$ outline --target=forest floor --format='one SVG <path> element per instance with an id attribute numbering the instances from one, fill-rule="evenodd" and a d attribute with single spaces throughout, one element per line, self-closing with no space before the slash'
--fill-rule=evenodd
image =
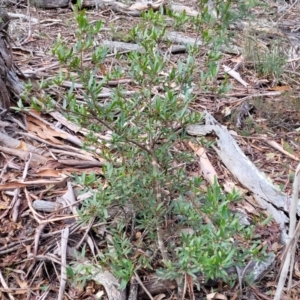
<path id="1" fill-rule="evenodd" d="M 101 176 L 104 159 L 83 149 L 87 130 L 65 119 L 59 110 L 51 109 L 38 112 L 18 105 L 24 111 L 9 119 L 9 125 L 0 124 L 11 137 L 22 142 L 17 149 L 24 152 L 30 145 L 37 149 L 38 156 L 24 162 L 19 155 L 1 152 L 0 165 L 2 169 L 0 179 L 0 249 L 1 299 L 57 299 L 62 286 L 61 279 L 59 247 L 62 231 L 70 225 L 69 245 L 80 250 L 86 244 L 86 255 L 92 259 L 104 242 L 96 239 L 101 235 L 101 223 L 92 223 L 79 229 L 74 222 L 76 211 L 62 212 L 59 201 L 63 198 L 74 198 L 73 190 L 67 182 L 73 182 L 78 190 L 81 186 L 75 183 L 75 174 L 95 174 Z M 283 6 L 266 0 L 262 5 L 251 8 L 251 17 L 237 20 L 229 31 L 231 36 L 222 52 L 218 73 L 214 80 L 209 91 L 200 88 L 201 69 L 206 69 L 205 60 L 208 49 L 204 47 L 195 58 L 197 66 L 194 78 L 195 87 L 194 91 L 195 99 L 189 109 L 200 112 L 207 111 L 221 124 L 231 132 L 242 151 L 250 160 L 277 188 L 288 196 L 292 194 L 292 184 L 295 170 L 299 161 L 300 129 L 300 26 L 300 5 L 287 3 Z M 41 101 L 46 94 L 52 96 L 62 106 L 64 101 L 63 93 L 69 90 L 71 83 L 66 81 L 58 87 L 51 85 L 40 90 L 41 82 L 70 71 L 63 68 L 52 52 L 59 35 L 66 44 L 73 44 L 75 23 L 73 9 L 37 9 L 24 6 L 12 6 L 7 9 L 9 13 L 21 14 L 29 18 L 15 16 L 10 23 L 9 35 L 14 42 L 12 46 L 15 62 L 34 88 L 31 97 Z M 272 222 L 265 226 L 258 227 L 257 232 L 263 245 L 277 256 L 274 263 L 260 280 L 251 285 L 229 287 L 221 282 L 216 286 L 201 286 L 200 292 L 187 292 L 184 299 L 273 299 L 275 293 L 282 256 L 278 224 Z M 135 46 L 129 32 L 143 20 L 141 16 L 132 16 L 115 12 L 112 8 L 102 9 L 89 8 L 86 13 L 91 22 L 101 20 L 103 26 L 94 44 L 103 45 L 104 41 L 125 42 Z M 220 185 L 233 187 L 243 194 L 243 199 L 235 205 L 235 209 L 247 215 L 249 220 L 264 218 L 268 215 L 256 202 L 252 194 L 228 170 L 220 160 L 213 148 L 206 147 L 205 152 Z M 105 299 L 105 289 L 94 280 L 89 279 L 73 285 L 67 283 L 64 299 L 94 299 L 101 296 Z M 98 71 L 99 81 L 117 67 L 125 72 L 126 60 L 116 52 L 127 54 L 130 50 L 128 44 L 121 47 L 114 45 Z M 117 80 L 111 80 L 100 93 L 104 104 L 118 84 L 130 94 L 140 89 L 131 81 L 121 77 Z M 162 41 L 158 48 L 169 56 L 169 66 L 175 66 L 188 55 L 183 51 L 170 53 L 170 45 L 184 45 L 183 39 L 169 42 Z M 188 39 L 189 43 L 197 42 L 199 35 L 191 26 L 179 25 L 174 28 L 171 22 L 168 30 Z M 282 295 L 282 299 L 300 299 L 299 280 L 299 254 L 297 250 L 293 278 L 293 287 L 289 298 Z M 169 280 L 167 290 L 153 294 L 153 299 L 177 299 Z M 39 210 L 33 203 L 42 199 L 53 203 L 52 207 Z M 196 0 L 180 1 L 191 9 L 191 15 L 198 10 Z M 195 163 L 189 170 L 193 176 L 203 176 L 203 170 Z M 83 87 L 79 84 L 74 91 L 77 100 L 84 102 Z M 231 88 L 220 93 L 225 77 Z M 140 275 L 145 285 L 151 274 L 146 272 Z M 88 239 L 92 226 L 99 231 Z M 142 287 L 138 299 L 147 298 Z M 76 198 L 75 203 L 85 200 L 85 195 Z M 210 185 L 208 176 L 203 188 Z M 208 140 L 215 141 L 215 136 L 207 136 Z M 197 151 L 186 146 L 186 151 Z M 70 209 L 75 205 L 68 203 Z M 150 285 L 144 289 L 152 290 Z M 228 68 L 236 72 L 231 74 Z"/>

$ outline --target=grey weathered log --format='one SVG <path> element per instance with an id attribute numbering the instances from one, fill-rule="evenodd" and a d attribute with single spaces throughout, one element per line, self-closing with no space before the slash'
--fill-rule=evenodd
<path id="1" fill-rule="evenodd" d="M 137 51 L 144 54 L 145 50 L 143 47 L 136 44 L 116 41 L 103 40 L 102 42 L 101 40 L 101 45 L 107 47 L 110 51 L 111 53 L 118 52 L 124 52 Z M 185 45 L 172 45 L 170 48 L 170 52 L 173 54 L 182 53 L 186 52 L 187 49 Z"/>
<path id="2" fill-rule="evenodd" d="M 175 44 L 170 47 L 170 52 L 173 54 L 184 52 L 187 50 L 188 46 L 195 46 L 200 47 L 204 45 L 203 41 L 199 38 L 190 37 L 179 32 L 171 32 L 167 31 L 161 39 L 167 42 L 171 42 Z M 102 40 L 100 45 L 107 47 L 112 53 L 117 52 L 124 52 L 137 51 L 141 53 L 145 53 L 145 49 L 143 47 L 136 44 L 116 41 Z M 240 48 L 233 46 L 229 47 L 224 44 L 221 48 L 222 51 L 228 53 L 233 53 L 237 54 L 240 53 Z"/>
<path id="3" fill-rule="evenodd" d="M 109 300 L 124 300 L 128 299 L 126 294 L 126 290 L 122 290 L 118 288 L 119 286 L 119 281 L 115 278 L 113 274 L 107 270 L 103 269 L 101 266 L 93 264 L 93 263 L 87 260 L 79 263 L 78 260 L 78 255 L 72 264 L 72 268 L 73 268 L 79 273 L 83 275 L 87 275 L 87 269 L 88 271 L 88 276 L 93 280 L 104 287 L 106 293 Z"/>
<path id="4" fill-rule="evenodd" d="M 32 0 L 31 4 L 39 8 L 46 8 L 50 9 L 57 8 L 61 8 L 69 6 L 70 0 Z"/>
<path id="5" fill-rule="evenodd" d="M 87 7 L 95 7 L 98 9 L 110 9 L 115 12 L 118 13 L 128 15 L 134 17 L 140 17 L 143 11 L 147 11 L 151 9 L 154 10 L 158 10 L 163 4 L 163 0 L 159 0 L 155 2 L 141 1 L 135 1 L 137 2 L 127 4 L 120 1 L 110 0 L 84 0 L 82 3 L 82 8 Z"/>
<path id="6" fill-rule="evenodd" d="M 62 204 L 57 202 L 52 202 L 44 200 L 35 200 L 32 204 L 33 208 L 38 211 L 49 212 L 53 212 L 61 208 L 62 206 Z"/>
<path id="7" fill-rule="evenodd" d="M 114 41 L 104 40 L 102 41 L 101 42 L 101 46 L 102 45 L 110 50 L 110 52 L 124 52 L 137 51 L 143 53 L 145 52 L 145 49 L 143 47 L 136 44 L 122 42 Z"/>
<path id="8" fill-rule="evenodd" d="M 186 6 L 180 3 L 169 2 L 161 0 L 155 1 L 148 1 L 138 0 L 132 3 L 127 3 L 126 1 L 104 0 L 83 0 L 81 8 L 91 7 L 95 7 L 102 10 L 109 9 L 117 13 L 133 16 L 131 17 L 140 17 L 143 11 L 147 11 L 151 9 L 156 11 L 163 7 L 176 13 L 182 13 L 184 10 L 187 16 L 196 16 L 200 14 L 200 12 L 195 10 L 189 6 Z"/>

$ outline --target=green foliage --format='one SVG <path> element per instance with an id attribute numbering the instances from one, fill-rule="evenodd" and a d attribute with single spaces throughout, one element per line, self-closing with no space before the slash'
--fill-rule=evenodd
<path id="1" fill-rule="evenodd" d="M 241 233 L 251 240 L 253 237 L 253 232 L 249 226 L 246 230 L 232 214 L 229 209 L 229 202 L 237 199 L 236 195 L 232 194 L 227 196 L 221 193 L 220 187 L 215 183 L 212 188 L 209 189 L 206 197 L 201 196 L 194 199 L 194 203 L 188 203 L 184 198 L 180 198 L 173 203 L 173 209 L 175 214 L 180 216 L 181 221 L 179 226 L 184 227 L 193 228 L 193 232 L 187 234 L 183 232 L 181 235 L 180 245 L 176 247 L 173 255 L 176 259 L 164 269 L 157 271 L 162 276 L 171 279 L 178 277 L 178 274 L 188 274 L 194 277 L 198 273 L 206 274 L 208 278 L 218 277 L 227 280 L 227 276 L 225 269 L 235 265 L 243 265 L 246 253 L 252 257 L 256 257 L 258 244 L 251 249 L 242 251 L 239 247 L 235 247 L 232 237 Z M 204 216 L 212 222 L 206 223 L 203 218 L 203 214 Z"/>
<path id="2" fill-rule="evenodd" d="M 83 202 L 80 214 L 81 220 L 88 222 L 92 217 L 107 223 L 107 232 L 111 238 L 107 240 L 107 244 L 99 259 L 102 265 L 108 266 L 119 279 L 124 289 L 134 272 L 143 268 L 151 269 L 154 261 L 162 250 L 158 242 L 160 232 L 164 233 L 164 244 L 168 253 L 168 259 L 159 263 L 159 274 L 168 278 L 177 278 L 187 274 L 194 276 L 198 272 L 203 272 L 209 278 L 219 277 L 227 280 L 225 268 L 235 265 L 242 264 L 246 257 L 257 255 L 257 244 L 249 242 L 250 250 L 241 247 L 231 239 L 236 235 L 251 238 L 251 230 L 243 228 L 229 210 L 229 204 L 238 199 L 236 194 L 224 195 L 216 183 L 206 194 L 198 192 L 201 179 L 190 178 L 185 166 L 194 161 L 194 155 L 177 150 L 176 144 L 188 139 L 184 131 L 177 131 L 189 124 L 199 123 L 202 117 L 200 113 L 189 110 L 190 105 L 195 99 L 193 91 L 196 74 L 200 74 L 199 86 L 204 90 L 209 90 L 213 80 L 217 77 L 221 55 L 219 48 L 221 44 L 220 36 L 225 36 L 225 26 L 231 21 L 230 1 L 224 1 L 218 7 L 216 20 L 205 8 L 200 16 L 190 19 L 183 13 L 177 16 L 175 21 L 178 26 L 189 21 L 201 32 L 205 43 L 211 43 L 212 47 L 207 56 L 206 70 L 198 70 L 196 57 L 200 54 L 197 47 L 189 46 L 186 58 L 178 60 L 176 66 L 170 65 L 168 56 L 161 53 L 158 49 L 167 27 L 162 11 L 158 12 L 149 11 L 143 15 L 143 22 L 131 30 L 130 39 L 134 40 L 145 50 L 141 52 L 131 52 L 123 59 L 124 69 L 117 67 L 100 81 L 96 75 L 97 71 L 105 61 L 108 50 L 104 47 L 95 47 L 93 43 L 94 37 L 101 30 L 102 22 L 90 23 L 84 11 L 74 10 L 78 28 L 75 32 L 76 40 L 74 46 L 69 46 L 59 36 L 53 52 L 69 73 L 60 72 L 53 82 L 59 85 L 65 80 L 70 80 L 73 84 L 69 91 L 63 95 L 61 104 L 69 119 L 88 128 L 90 133 L 86 144 L 102 150 L 101 155 L 107 162 L 103 169 L 103 178 L 98 178 L 95 174 L 75 176 L 75 180 L 86 190 L 92 191 L 93 196 Z M 98 96 L 108 79 L 124 76 L 131 78 L 137 88 L 137 92 L 127 98 L 121 86 L 114 89 L 108 102 L 100 103 Z M 131 214 L 110 224 L 110 208 L 115 207 L 131 207 Z M 83 97 L 84 101 L 79 102 L 74 95 L 74 86 L 78 79 L 84 88 Z M 100 139 L 97 133 L 108 132 L 112 135 L 110 140 Z M 70 267 L 67 273 L 74 283 L 79 279 Z M 89 64 L 83 59 L 87 53 L 91 53 L 92 60 Z M 218 93 L 228 90 L 228 86 L 225 80 Z M 185 196 L 192 191 L 194 196 L 192 200 Z M 184 233 L 181 228 L 189 228 L 191 233 Z M 170 227 L 165 226 L 167 220 L 172 220 Z M 142 238 L 135 238 L 137 232 L 141 232 Z M 137 256 L 137 249 L 145 254 Z M 88 271 L 83 279 L 88 278 Z"/>
<path id="3" fill-rule="evenodd" d="M 279 81 L 280 78 L 283 73 L 285 64 L 286 64 L 286 58 L 279 50 L 278 46 L 275 45 L 261 57 L 258 56 L 256 61 L 255 66 L 258 72 L 261 76 L 268 77 L 274 77 L 275 81 Z"/>
<path id="4" fill-rule="evenodd" d="M 286 62 L 286 56 L 283 52 L 283 50 L 279 48 L 279 43 L 273 43 L 268 47 L 264 47 L 258 43 L 259 42 L 251 37 L 247 37 L 245 43 L 245 52 L 244 54 L 246 58 L 246 62 L 253 65 L 259 76 L 270 79 L 274 79 L 275 83 L 279 81 L 283 73 Z"/>
<path id="5" fill-rule="evenodd" d="M 75 268 L 70 266 L 66 266 L 66 272 L 69 279 L 73 286 L 79 286 L 79 285 L 83 288 L 86 284 L 86 282 L 90 279 L 92 275 L 91 266 L 89 265 L 81 264 L 77 264 Z M 84 245 L 81 252 L 82 253 L 79 253 L 75 252 L 77 257 L 76 258 L 78 262 L 83 262 L 85 259 L 85 252 L 86 250 Z"/>

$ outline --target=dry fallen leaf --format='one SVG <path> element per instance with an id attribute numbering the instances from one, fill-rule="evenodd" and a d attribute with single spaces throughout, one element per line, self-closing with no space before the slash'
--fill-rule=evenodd
<path id="1" fill-rule="evenodd" d="M 234 300 L 238 299 L 238 293 L 235 292 L 230 299 L 230 300 Z"/>
<path id="2" fill-rule="evenodd" d="M 223 186 L 225 191 L 225 192 L 230 193 L 234 191 L 238 192 L 240 196 L 244 195 L 248 192 L 247 190 L 235 185 L 235 183 L 227 180 L 225 180 L 225 182 Z"/>
<path id="3" fill-rule="evenodd" d="M 207 295 L 207 300 L 227 300 L 227 297 L 225 295 L 218 293 L 212 293 Z"/>
<path id="4" fill-rule="evenodd" d="M 153 299 L 154 300 L 161 300 L 165 298 L 167 296 L 164 294 L 160 294 L 156 295 Z"/>
<path id="5" fill-rule="evenodd" d="M 37 171 L 35 173 L 36 176 L 45 177 L 61 177 L 62 171 L 60 171 L 53 169 L 43 169 L 45 170 Z"/>
<path id="6" fill-rule="evenodd" d="M 214 182 L 218 177 L 216 172 L 214 168 L 208 158 L 206 154 L 206 152 L 204 148 L 190 142 L 189 141 L 189 145 L 198 157 L 199 157 L 199 161 L 201 169 L 202 174 L 205 179 L 212 185 Z"/>
<path id="7" fill-rule="evenodd" d="M 249 201 L 243 200 L 241 203 L 243 208 L 249 213 L 254 215 L 259 216 L 260 214 L 255 208 L 253 205 L 248 202 Z M 245 199 L 248 197 L 246 196 L 245 196 Z"/>
<path id="8" fill-rule="evenodd" d="M 45 179 L 41 179 L 41 178 L 33 180 L 22 182 L 18 181 L 2 184 L 0 186 L 0 191 L 4 190 L 8 190 L 25 187 L 32 186 L 37 185 L 35 186 L 48 185 L 52 184 L 57 185 L 63 183 L 66 179 L 67 177 L 63 175 L 58 179 L 53 179 L 49 180 Z"/>
<path id="9" fill-rule="evenodd" d="M 273 153 L 269 152 L 271 153 L 266 153 L 266 160 L 269 161 L 267 160 L 272 160 L 277 156 L 275 155 L 277 154 Z"/>
<path id="10" fill-rule="evenodd" d="M 229 60 L 236 63 L 244 62 L 242 61 L 244 61 L 244 57 L 241 55 L 235 57 L 231 59 Z"/>
<path id="11" fill-rule="evenodd" d="M 235 79 L 245 87 L 247 87 L 250 85 L 247 82 L 242 79 L 239 73 L 229 67 L 225 65 L 223 65 L 224 70 L 227 74 L 231 76 Z"/>
<path id="12" fill-rule="evenodd" d="M 224 116 L 225 117 L 230 116 L 232 112 L 230 107 L 225 107 L 222 111 L 222 112 Z"/>
<path id="13" fill-rule="evenodd" d="M 269 145 L 275 149 L 279 151 L 289 157 L 297 161 L 299 161 L 299 158 L 296 156 L 290 153 L 284 149 L 283 148 L 282 146 L 277 143 L 277 142 L 273 140 L 269 140 L 265 139 L 264 141 Z M 288 148 L 288 144 L 286 143 L 284 143 L 285 148 Z"/>
<path id="14" fill-rule="evenodd" d="M 55 131 L 40 121 L 30 117 L 31 116 L 27 116 L 28 131 L 33 133 L 40 137 L 50 141 L 55 144 L 63 144 L 61 141 L 56 138 L 57 137 L 61 137 L 62 139 L 66 139 L 66 135 L 59 133 Z"/>
<path id="15" fill-rule="evenodd" d="M 0 210 L 10 209 L 12 207 L 8 204 L 10 203 L 6 203 L 1 201 L 0 204 Z"/>
<path id="16" fill-rule="evenodd" d="M 277 91 L 286 91 L 291 90 L 291 87 L 289 86 L 276 86 L 271 88 L 268 90 Z"/>
<path id="17" fill-rule="evenodd" d="M 295 264 L 294 273 L 297 278 L 300 278 L 300 275 L 299 264 L 297 261 Z"/>

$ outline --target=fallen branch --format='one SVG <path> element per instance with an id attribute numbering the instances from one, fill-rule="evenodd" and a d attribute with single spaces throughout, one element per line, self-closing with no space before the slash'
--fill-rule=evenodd
<path id="1" fill-rule="evenodd" d="M 91 263 L 88 261 L 78 264 L 77 262 L 72 266 L 76 269 L 78 269 L 83 276 L 85 273 L 84 268 L 88 269 L 91 276 L 90 278 L 99 284 L 103 285 L 107 294 L 109 300 L 125 300 L 127 299 L 126 290 L 122 290 L 118 289 L 119 283 L 115 277 L 108 271 L 107 270 L 103 270 L 100 266 L 96 266 Z"/>
<path id="2" fill-rule="evenodd" d="M 206 125 L 192 125 L 187 127 L 187 132 L 191 135 L 202 135 L 213 131 L 218 137 L 217 147 L 213 147 L 224 164 L 228 169 L 237 179 L 242 185 L 252 192 L 258 204 L 269 212 L 280 226 L 282 234 L 282 242 L 286 244 L 287 242 L 287 238 L 285 225 L 289 222 L 288 218 L 283 211 L 288 212 L 289 202 L 285 194 L 280 191 L 267 179 L 263 173 L 259 171 L 251 161 L 245 155 L 235 141 L 226 128 L 222 126 L 206 111 Z M 297 213 L 300 214 L 300 207 L 298 204 L 297 209 Z"/>
<path id="3" fill-rule="evenodd" d="M 282 299 L 282 293 L 287 276 L 288 272 L 290 272 L 288 287 L 288 295 L 291 289 L 292 277 L 294 265 L 296 246 L 298 242 L 300 230 L 300 220 L 297 226 L 297 230 L 295 230 L 296 224 L 296 220 L 298 201 L 299 192 L 300 184 L 300 163 L 296 168 L 293 186 L 293 192 L 291 205 L 290 210 L 290 220 L 289 227 L 288 244 L 286 248 L 287 253 L 284 261 L 276 291 L 275 295 L 274 300 L 278 300 Z"/>

